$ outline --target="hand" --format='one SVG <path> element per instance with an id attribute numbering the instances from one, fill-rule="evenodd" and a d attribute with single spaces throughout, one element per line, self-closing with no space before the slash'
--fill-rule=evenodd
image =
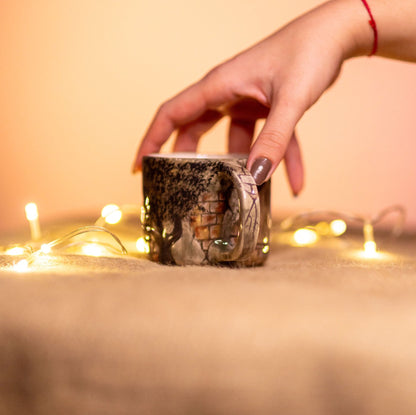
<path id="1" fill-rule="evenodd" d="M 294 194 L 298 194 L 303 185 L 303 170 L 299 146 L 295 132 L 296 125 L 306 110 L 317 101 L 322 94 L 335 80 L 345 59 L 361 52 L 367 47 L 371 51 L 372 33 L 361 28 L 367 24 L 365 10 L 360 9 L 361 5 L 347 0 L 335 0 L 327 3 L 300 17 L 269 37 L 210 71 L 205 77 L 162 105 L 159 109 L 143 139 L 134 164 L 134 172 L 139 169 L 143 155 L 157 151 L 176 129 L 177 133 L 174 151 L 195 151 L 200 137 L 224 116 L 230 117 L 229 138 L 229 152 L 249 153 L 247 168 L 251 170 L 256 182 L 260 184 L 269 178 L 280 162 L 284 158 L 290 185 Z M 256 141 L 252 144 L 256 120 L 266 118 L 265 123 Z M 360 34 L 365 41 L 357 42 Z"/>

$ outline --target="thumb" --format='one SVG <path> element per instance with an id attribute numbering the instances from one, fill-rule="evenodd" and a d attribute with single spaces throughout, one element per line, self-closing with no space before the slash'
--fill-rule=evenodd
<path id="1" fill-rule="evenodd" d="M 290 104 L 288 101 L 284 102 L 280 101 L 275 108 L 271 107 L 268 117 L 251 150 L 248 159 L 247 166 L 256 182 L 258 186 L 268 180 L 281 161 L 284 157 L 296 125 L 300 118 L 303 112 L 296 109 L 296 106 Z"/>

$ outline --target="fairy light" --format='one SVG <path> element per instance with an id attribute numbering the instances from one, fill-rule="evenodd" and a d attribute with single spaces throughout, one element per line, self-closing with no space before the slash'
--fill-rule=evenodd
<path id="1" fill-rule="evenodd" d="M 99 244 L 95 243 L 88 243 L 84 245 L 83 245 L 81 249 L 83 254 L 88 256 L 92 256 L 96 257 L 103 256 L 105 253 L 105 251 Z"/>
<path id="2" fill-rule="evenodd" d="M 314 230 L 305 228 L 300 228 L 294 232 L 293 238 L 296 244 L 302 246 L 310 245 L 315 243 L 316 242 L 318 238 L 317 234 Z"/>
<path id="3" fill-rule="evenodd" d="M 31 202 L 27 204 L 26 203 L 25 209 L 26 217 L 29 222 L 31 235 L 31 239 L 34 241 L 38 241 L 41 237 L 41 233 L 39 221 L 38 209 L 36 204 L 32 202 Z"/>
<path id="4" fill-rule="evenodd" d="M 137 239 L 136 244 L 136 248 L 138 252 L 148 254 L 150 251 L 149 245 L 147 241 L 142 237 L 141 237 Z"/>
<path id="5" fill-rule="evenodd" d="M 13 266 L 13 270 L 19 273 L 27 272 L 29 269 L 29 264 L 28 260 L 24 259 L 23 259 L 14 264 Z"/>
<path id="6" fill-rule="evenodd" d="M 120 207 L 114 204 L 108 204 L 102 209 L 101 215 L 94 225 L 81 227 L 48 243 L 34 244 L 35 249 L 30 245 L 10 245 L 6 247 L 0 247 L 2 255 L 21 256 L 17 262 L 9 264 L 7 268 L 19 273 L 34 271 L 56 264 L 57 260 L 51 261 L 49 256 L 52 251 L 62 252 L 81 253 L 88 256 L 99 257 L 111 255 L 126 255 L 127 251 L 120 239 L 115 234 L 105 227 L 106 224 L 116 224 L 122 220 L 125 214 L 134 214 L 140 223 L 140 207 L 131 205 Z M 331 211 L 318 211 L 299 214 L 286 219 L 280 225 L 283 232 L 281 240 L 293 246 L 311 246 L 320 240 L 339 236 L 345 233 L 347 229 L 347 220 L 362 224 L 364 240 L 363 249 L 358 252 L 351 250 L 355 257 L 368 259 L 387 260 L 392 257 L 378 250 L 374 235 L 374 226 L 390 213 L 399 213 L 398 219 L 394 224 L 393 234 L 397 236 L 403 231 L 405 212 L 401 206 L 389 206 L 371 218 L 365 218 L 355 215 Z M 38 210 L 36 204 L 32 202 L 25 206 L 26 217 L 30 224 L 32 241 L 38 241 L 41 237 Z M 137 236 L 126 241 L 128 245 L 132 244 L 132 253 L 148 254 L 150 250 L 150 239 L 149 235 L 137 238 Z M 81 240 L 69 242 L 72 238 L 89 232 L 104 232 L 111 236 L 118 246 L 118 249 L 99 236 L 89 241 Z M 270 250 L 269 238 L 265 237 L 262 241 L 264 245 L 262 249 L 265 254 Z M 148 215 L 149 201 L 145 200 L 141 215 Z M 331 221 L 323 220 L 316 220 L 318 215 L 323 215 L 336 218 Z"/>
<path id="7" fill-rule="evenodd" d="M 42 244 L 40 250 L 43 254 L 50 254 L 52 250 L 50 244 Z"/>
<path id="8" fill-rule="evenodd" d="M 333 235 L 336 236 L 340 236 L 346 232 L 347 228 L 347 226 L 344 220 L 340 219 L 335 219 L 330 222 L 329 226 Z"/>
<path id="9" fill-rule="evenodd" d="M 24 247 L 16 246 L 15 246 L 6 250 L 5 253 L 7 255 L 17 256 L 24 255 L 26 251 Z"/>
<path id="10" fill-rule="evenodd" d="M 117 224 L 122 218 L 122 212 L 119 206 L 118 206 L 114 204 L 109 204 L 105 206 L 104 206 L 101 212 L 101 217 L 104 218 L 105 222 L 109 224 Z"/>
<path id="11" fill-rule="evenodd" d="M 374 226 L 380 222 L 387 216 L 393 213 L 397 214 L 397 219 L 392 230 L 392 234 L 396 237 L 400 235 L 403 231 L 406 214 L 404 207 L 400 205 L 393 205 L 383 209 L 373 216 L 369 218 L 364 217 L 354 214 L 329 210 L 319 210 L 306 212 L 294 215 L 285 219 L 280 223 L 280 227 L 283 232 L 282 235 L 293 233 L 292 240 L 287 243 L 297 246 L 301 246 L 313 244 L 321 237 L 326 237 L 330 236 L 337 237 L 343 235 L 347 229 L 347 222 L 352 222 L 362 226 L 364 239 L 363 248 L 360 252 L 355 253 L 357 257 L 369 259 L 385 259 L 389 257 L 384 253 L 379 252 L 374 236 Z M 335 218 L 331 222 L 321 221 L 315 221 L 318 216 L 331 217 Z M 307 234 L 304 229 L 316 232 L 316 239 L 312 233 Z M 282 236 L 279 240 L 283 241 L 285 240 Z M 297 229 L 297 226 L 303 226 Z"/>
<path id="12" fill-rule="evenodd" d="M 364 256 L 368 258 L 373 258 L 377 256 L 377 247 L 375 241 L 366 241 L 364 244 Z"/>
<path id="13" fill-rule="evenodd" d="M 330 234 L 331 232 L 331 228 L 329 223 L 325 221 L 321 221 L 314 226 L 314 228 L 318 234 L 322 236 L 326 236 Z"/>
<path id="14" fill-rule="evenodd" d="M 371 223 L 367 222 L 364 225 L 363 229 L 364 239 L 364 252 L 365 256 L 369 258 L 376 257 L 377 255 L 377 247 L 376 243 L 374 239 L 374 229 Z"/>

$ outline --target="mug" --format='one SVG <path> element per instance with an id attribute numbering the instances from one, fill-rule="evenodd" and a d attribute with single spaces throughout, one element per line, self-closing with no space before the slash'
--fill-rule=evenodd
<path id="1" fill-rule="evenodd" d="M 271 225 L 270 202 L 270 180 L 258 187 L 246 167 L 247 155 L 203 155 L 192 153 L 174 153 L 172 154 L 151 154 L 143 158 L 143 194 L 142 221 L 150 259 L 165 264 L 188 265 L 212 265 L 216 264 L 246 266 L 254 266 L 263 264 L 269 252 L 269 234 Z"/>

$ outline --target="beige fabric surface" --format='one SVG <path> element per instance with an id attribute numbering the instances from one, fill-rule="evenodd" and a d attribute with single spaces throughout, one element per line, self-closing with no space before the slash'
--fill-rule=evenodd
<path id="1" fill-rule="evenodd" d="M 27 274 L 16 274 L 4 270 L 0 272 L 0 414 L 311 414 L 416 414 L 416 236 L 384 241 L 378 245 L 391 254 L 382 260 L 362 260 L 351 255 L 360 244 L 360 238 L 344 238 L 311 248 L 295 248 L 274 244 L 267 264 L 262 268 L 236 269 L 208 267 L 168 267 L 133 258 L 93 258 L 74 256 L 54 258 L 48 269 Z"/>

